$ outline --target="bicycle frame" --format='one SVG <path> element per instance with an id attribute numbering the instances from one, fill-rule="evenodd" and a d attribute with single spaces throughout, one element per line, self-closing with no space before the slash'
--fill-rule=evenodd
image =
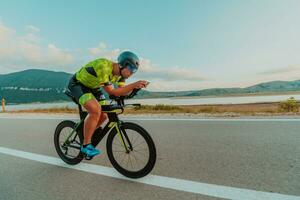
<path id="1" fill-rule="evenodd" d="M 113 111 L 101 111 L 107 114 L 109 121 L 103 129 L 101 127 L 95 130 L 92 137 L 92 145 L 97 146 L 107 133 L 109 133 L 112 129 L 116 129 L 117 132 L 122 145 L 124 146 L 126 153 L 128 153 L 130 148 L 130 150 L 132 150 L 132 146 L 130 141 L 125 130 L 121 131 L 120 129 L 121 125 L 123 122 L 119 120 L 117 112 L 115 110 Z M 83 137 L 83 129 L 84 121 L 88 113 L 82 110 L 82 106 L 78 105 L 79 108 L 80 122 L 76 123 L 75 127 L 73 130 L 66 139 L 64 143 L 64 145 L 66 145 L 70 146 L 74 148 L 80 149 L 80 147 L 74 146 L 70 144 L 69 145 L 69 140 L 74 134 L 76 131 L 78 134 L 82 134 L 82 139 Z M 123 135 L 124 135 L 129 147 L 126 144 Z"/>

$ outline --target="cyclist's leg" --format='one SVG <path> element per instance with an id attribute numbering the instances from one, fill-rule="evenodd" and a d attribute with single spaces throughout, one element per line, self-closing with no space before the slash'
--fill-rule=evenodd
<path id="1" fill-rule="evenodd" d="M 101 116 L 98 121 L 97 127 L 98 129 L 107 118 L 108 118 L 106 113 L 102 112 L 101 115 Z"/>
<path id="2" fill-rule="evenodd" d="M 88 114 L 86 118 L 85 117 L 84 128 L 84 145 L 91 143 L 91 139 L 94 132 L 98 124 L 101 114 L 101 107 L 95 98 L 94 98 L 87 101 L 83 104 L 83 106 L 88 112 Z"/>
<path id="3" fill-rule="evenodd" d="M 100 117 L 101 111 L 101 107 L 97 101 L 92 93 L 91 89 L 86 87 L 83 85 L 77 80 L 75 74 L 70 80 L 68 87 L 71 92 L 71 93 L 76 99 L 79 104 L 85 108 L 88 112 L 88 114 L 85 120 L 84 125 L 84 145 L 91 143 L 91 138 L 98 123 Z"/>
<path id="4" fill-rule="evenodd" d="M 84 145 L 81 149 L 81 153 L 82 152 L 86 153 L 89 156 L 94 156 L 100 153 L 100 151 L 94 148 L 92 144 L 90 144 L 91 142 L 91 138 L 94 132 L 96 126 L 99 120 L 101 112 L 101 108 L 99 104 L 96 100 L 94 96 L 91 92 L 91 89 L 86 87 L 77 81 L 75 76 L 73 76 L 70 81 L 68 87 L 71 92 L 71 94 L 75 97 L 76 101 L 88 111 L 88 114 L 85 120 L 83 133 L 84 135 Z"/>

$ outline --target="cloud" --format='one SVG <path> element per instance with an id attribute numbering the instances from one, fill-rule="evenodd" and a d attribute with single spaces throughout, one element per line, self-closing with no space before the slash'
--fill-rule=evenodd
<path id="1" fill-rule="evenodd" d="M 19 34 L 13 29 L 0 22 L 0 73 L 8 73 L 12 71 L 18 71 L 30 68 L 38 68 L 54 70 L 58 70 L 70 72 L 70 71 L 74 72 L 81 66 L 93 59 L 104 57 L 108 59 L 115 60 L 120 52 L 120 49 L 109 49 L 105 43 L 100 42 L 98 46 L 85 49 L 75 49 L 69 50 L 60 48 L 56 45 L 49 42 L 40 36 L 41 32 L 39 28 L 32 25 L 29 25 L 25 27 L 26 32 L 23 34 Z"/>
<path id="2" fill-rule="evenodd" d="M 288 67 L 283 67 L 275 69 L 263 71 L 263 72 L 258 73 L 258 75 L 275 75 L 285 73 L 291 73 L 296 71 L 300 71 L 300 66 L 286 66 Z"/>
<path id="3" fill-rule="evenodd" d="M 174 67 L 170 67 L 166 68 L 158 67 L 152 64 L 150 60 L 146 59 L 142 59 L 141 64 L 141 68 L 139 74 L 140 77 L 148 79 L 160 80 L 173 81 L 185 80 L 190 81 L 203 81 L 208 79 L 203 77 L 205 76 L 200 75 L 199 71 L 194 69 L 189 68 L 191 69 L 176 66 Z"/>
<path id="4" fill-rule="evenodd" d="M 256 77 L 255 77 L 258 82 L 264 81 L 263 82 L 267 81 L 278 80 L 283 80 L 287 81 L 296 80 L 300 79 L 300 66 L 298 65 L 290 65 L 290 66 L 278 68 L 272 70 L 268 70 L 258 73 Z"/>
<path id="5" fill-rule="evenodd" d="M 89 48 L 89 54 L 91 58 L 105 57 L 105 58 L 113 60 L 116 60 L 117 57 L 121 51 L 120 49 L 116 49 L 110 50 L 105 43 L 102 42 L 101 41 L 97 47 L 93 47 Z"/>
<path id="6" fill-rule="evenodd" d="M 139 71 L 135 75 L 130 78 L 129 82 L 133 82 L 142 79 L 144 79 L 151 82 L 147 89 L 153 91 L 174 91 L 193 90 L 197 90 L 206 88 L 210 88 L 216 86 L 216 83 L 210 78 L 204 77 L 198 70 L 179 67 L 175 66 L 176 67 L 171 67 L 165 68 L 154 65 L 149 59 L 141 58 L 141 65 Z"/>
<path id="7" fill-rule="evenodd" d="M 151 91 L 179 91 L 196 90 L 200 90 L 205 88 L 203 82 L 195 81 L 172 81 L 162 80 L 158 81 L 150 81 L 150 85 L 146 88 Z"/>
<path id="8" fill-rule="evenodd" d="M 34 68 L 47 68 L 51 67 L 59 69 L 61 67 L 71 66 L 75 61 L 73 55 L 67 50 L 61 49 L 57 47 L 53 44 L 48 44 L 44 39 L 39 36 L 40 29 L 31 25 L 25 27 L 26 33 L 22 35 L 17 34 L 15 30 L 7 26 L 0 22 L 0 64 L 1 62 L 0 70 L 5 72 L 12 69 L 15 71 L 18 70 L 22 70 L 27 67 Z"/>
<path id="9" fill-rule="evenodd" d="M 0 22 L 0 42 L 3 43 L 12 39 L 10 38 L 15 35 L 15 30 L 14 30 L 10 28 L 5 26 L 4 24 Z"/>
<path id="10" fill-rule="evenodd" d="M 300 79 L 300 66 L 298 65 L 288 65 L 290 66 L 275 69 L 271 70 L 267 70 L 259 73 L 257 74 L 259 79 L 274 80 L 289 80 Z"/>
<path id="11" fill-rule="evenodd" d="M 141 58 L 141 66 L 139 70 L 138 77 L 141 78 L 155 80 L 160 80 L 173 81 L 177 80 L 202 81 L 207 79 L 200 75 L 199 74 L 197 70 L 178 67 L 174 67 L 164 68 L 153 65 L 149 59 L 147 59 Z M 107 45 L 105 43 L 101 42 L 97 47 L 93 47 L 89 48 L 89 53 L 92 58 L 102 57 L 116 61 L 118 56 L 122 50 L 118 49 L 109 49 Z"/>
<path id="12" fill-rule="evenodd" d="M 104 52 L 107 47 L 106 44 L 102 43 L 98 43 L 100 44 L 96 47 L 93 47 L 89 49 L 90 54 L 93 55 L 98 55 L 102 53 L 103 53 L 103 50 Z"/>
<path id="13" fill-rule="evenodd" d="M 64 50 L 61 49 L 57 47 L 53 44 L 49 44 L 47 48 L 47 50 L 49 58 L 50 61 L 54 61 L 60 63 L 72 63 L 74 62 L 74 58 L 73 57 L 68 51 Z"/>
<path id="14" fill-rule="evenodd" d="M 121 50 L 117 48 L 109 48 L 107 44 L 100 42 L 97 46 L 84 49 L 63 49 L 41 37 L 41 30 L 37 27 L 30 25 L 25 27 L 26 32 L 23 34 L 19 34 L 13 29 L 0 22 L 0 74 L 23 70 L 31 68 L 65 71 L 71 73 L 73 73 L 78 70 L 83 65 L 91 60 L 102 57 L 115 61 L 117 60 L 117 56 L 120 54 Z M 198 89 L 206 79 L 202 75 L 197 69 L 190 69 L 176 66 L 170 67 L 160 67 L 153 64 L 149 59 L 141 58 L 141 67 L 139 71 L 131 80 L 140 79 L 145 79 L 151 81 L 151 86 L 152 90 L 161 91 L 191 89 Z"/>
<path id="15" fill-rule="evenodd" d="M 40 32 L 40 29 L 32 25 L 27 25 L 26 28 L 27 31 L 30 32 Z"/>

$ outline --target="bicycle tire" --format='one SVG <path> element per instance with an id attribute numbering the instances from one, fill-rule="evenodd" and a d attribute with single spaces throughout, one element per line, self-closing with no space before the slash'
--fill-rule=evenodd
<path id="1" fill-rule="evenodd" d="M 114 156 L 112 147 L 114 138 L 117 134 L 117 133 L 116 129 L 113 129 L 109 134 L 107 138 L 106 149 L 107 147 L 107 154 L 110 161 L 114 168 L 120 173 L 125 176 L 129 178 L 140 178 L 145 176 L 151 172 L 155 165 L 156 161 L 156 148 L 154 143 L 151 137 L 145 129 L 138 125 L 134 123 L 129 122 L 125 122 L 124 124 L 123 122 L 120 128 L 122 130 L 132 130 L 141 135 L 145 140 L 148 146 L 149 152 L 149 158 L 146 165 L 141 169 L 137 171 L 131 171 L 121 166 L 116 160 Z"/>
<path id="2" fill-rule="evenodd" d="M 79 152 L 77 156 L 73 158 L 71 158 L 67 156 L 63 153 L 61 148 L 59 139 L 61 134 L 61 131 L 65 128 L 70 127 L 68 128 L 74 129 L 75 127 L 75 122 L 68 120 L 64 120 L 66 121 L 63 121 L 56 127 L 54 137 L 54 142 L 56 151 L 62 160 L 66 163 L 71 165 L 75 165 L 79 163 L 83 160 L 84 156 L 79 150 Z M 78 134 L 77 132 L 81 144 L 83 143 L 83 139 L 82 134 Z"/>

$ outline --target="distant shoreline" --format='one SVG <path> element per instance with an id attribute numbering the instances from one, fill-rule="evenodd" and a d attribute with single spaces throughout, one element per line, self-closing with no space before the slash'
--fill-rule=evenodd
<path id="1" fill-rule="evenodd" d="M 162 105 L 148 106 L 143 106 L 138 109 L 125 109 L 124 115 L 167 115 L 188 115 L 208 117 L 228 117 L 251 116 L 300 116 L 300 111 L 292 112 L 287 112 L 279 110 L 279 103 L 250 103 L 248 104 L 214 105 L 194 105 L 178 106 Z M 36 109 L 24 110 L 12 111 L 8 111 L 5 113 L 20 114 L 40 113 L 49 114 L 79 114 L 77 109 L 65 107 L 66 108 L 58 108 Z"/>
<path id="2" fill-rule="evenodd" d="M 239 97 L 256 96 L 269 96 L 286 95 L 299 95 L 300 93 L 300 91 L 288 91 L 286 92 L 273 92 L 255 93 L 241 93 L 235 94 L 217 95 L 199 96 L 187 96 L 169 97 L 165 97 L 168 98 L 179 98 L 177 99 L 184 98 L 189 99 L 189 98 L 193 99 L 194 98 L 211 98 L 234 97 Z M 153 99 L 155 99 L 154 97 Z"/>
<path id="3" fill-rule="evenodd" d="M 180 96 L 166 97 L 162 97 L 142 98 L 135 98 L 132 100 L 142 100 L 169 99 L 198 99 L 213 98 L 217 98 L 236 97 L 244 97 L 269 96 L 288 95 L 300 95 L 300 91 L 289 91 L 285 92 L 274 92 L 254 93 L 244 93 L 234 94 L 218 95 L 198 96 Z M 17 103 L 7 103 L 6 105 L 10 106 L 15 105 L 21 105 L 40 104 L 46 104 L 65 103 L 73 102 L 70 100 L 71 101 L 58 100 L 60 101 L 42 102 L 37 102 Z"/>

